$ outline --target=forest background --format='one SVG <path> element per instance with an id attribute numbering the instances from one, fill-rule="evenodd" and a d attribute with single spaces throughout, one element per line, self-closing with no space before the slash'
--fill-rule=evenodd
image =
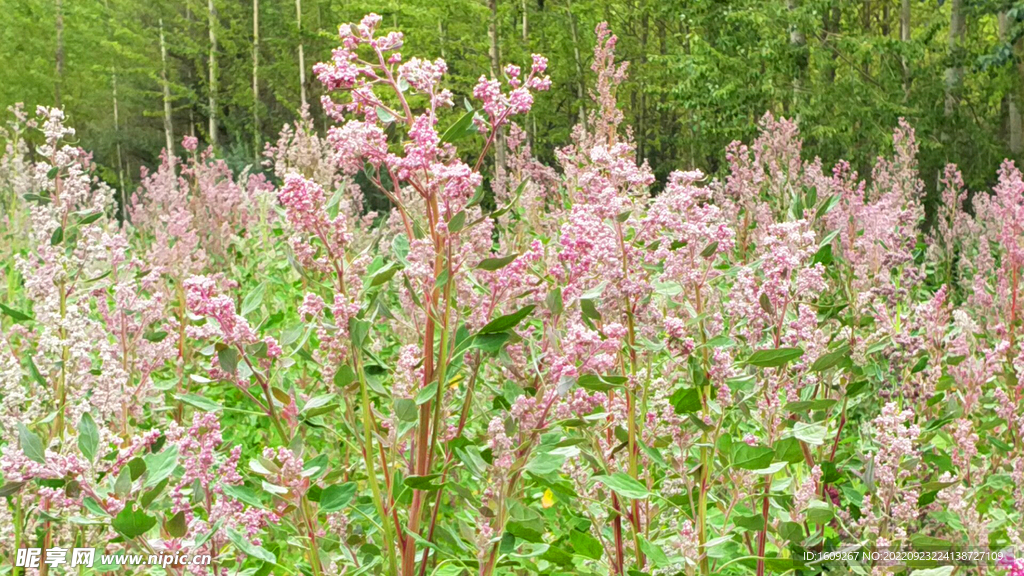
<path id="1" fill-rule="evenodd" d="M 135 190 L 142 166 L 155 167 L 164 146 L 179 149 L 182 135 L 194 135 L 212 146 L 237 171 L 249 165 L 258 170 L 264 146 L 306 106 L 314 125 L 324 131 L 327 122 L 319 102 L 323 90 L 310 71 L 313 63 L 326 60 L 337 41 L 337 26 L 373 11 L 384 15 L 384 25 L 403 28 L 409 43 L 402 51 L 446 59 L 456 103 L 461 103 L 481 74 L 495 75 L 495 62 L 522 61 L 535 51 L 550 57 L 552 89 L 523 122 L 537 156 L 548 164 L 592 103 L 587 96 L 595 23 L 606 20 L 619 37 L 619 57 L 630 62 L 629 76 L 620 92 L 628 124 L 634 127 L 638 160 L 648 159 L 662 183 L 670 170 L 696 168 L 718 176 L 727 164 L 723 151 L 731 140 L 752 140 L 764 112 L 800 119 L 805 153 L 831 164 L 843 157 L 864 175 L 887 145 L 899 117 L 905 117 L 917 129 L 931 216 L 941 169 L 947 161 L 957 161 L 970 190 L 991 187 L 1001 158 L 1021 160 L 1024 144 L 1021 110 L 1024 99 L 1024 3 L 990 0 L 447 0 L 363 1 L 319 0 L 0 0 L 0 105 L 62 105 L 84 148 L 92 150 L 102 178 L 118 190 Z"/>

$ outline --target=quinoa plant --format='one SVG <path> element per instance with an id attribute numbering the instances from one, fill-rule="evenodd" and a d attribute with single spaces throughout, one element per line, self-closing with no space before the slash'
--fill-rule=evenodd
<path id="1" fill-rule="evenodd" d="M 23 549 L 95 547 L 107 560 L 92 571 L 180 574 L 382 574 L 408 576 L 475 574 L 816 574 L 839 570 L 864 575 L 1024 572 L 1024 438 L 1024 350 L 1021 345 L 1024 268 L 1024 178 L 1012 162 L 1002 164 L 994 191 L 967 191 L 954 164 L 942 172 L 940 212 L 926 229 L 915 130 L 902 120 L 866 179 L 842 162 L 830 169 L 803 156 L 798 123 L 766 113 L 754 142 L 730 144 L 722 177 L 674 170 L 660 186 L 636 147 L 616 99 L 629 67 L 615 58 L 616 38 L 603 23 L 596 30 L 590 110 L 549 165 L 533 156 L 528 136 L 517 124 L 551 85 L 544 56 L 504 66 L 500 78 L 482 77 L 461 105 L 445 86 L 446 62 L 402 56 L 403 36 L 373 15 L 339 28 L 340 46 L 312 70 L 329 92 L 320 103 L 335 124 L 319 135 L 306 115 L 265 150 L 268 175 L 232 171 L 190 136 L 143 177 L 120 223 L 113 198 L 57 109 L 39 108 L 37 121 L 15 107 L 0 166 L 4 213 L 0 357 L 0 553 L 6 571 Z M 986 551 L 985 562 L 957 567 L 893 561 L 879 553 L 907 549 Z M 186 553 L 211 555 L 210 564 L 177 563 L 159 568 L 117 566 L 112 556 Z M 16 573 L 72 573 L 44 555 L 36 567 L 14 567 Z M 814 560 L 831 551 L 857 552 L 841 562 Z M 373 197 L 387 199 L 386 209 L 369 211 Z"/>

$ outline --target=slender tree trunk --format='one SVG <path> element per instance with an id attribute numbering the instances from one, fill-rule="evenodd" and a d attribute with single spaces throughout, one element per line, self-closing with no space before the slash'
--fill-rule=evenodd
<path id="1" fill-rule="evenodd" d="M 500 60 L 497 0 L 488 0 L 490 15 L 489 33 L 490 47 L 489 51 L 492 76 L 499 79 L 502 72 Z M 505 142 L 503 130 L 499 129 L 495 143 L 495 175 L 499 182 L 503 182 L 505 174 L 506 160 L 506 155 Z"/>
<path id="2" fill-rule="evenodd" d="M 163 95 L 163 108 L 164 116 L 163 120 L 165 135 L 165 144 L 168 156 L 168 160 L 173 163 L 174 159 L 174 140 L 172 116 L 172 106 L 167 67 L 167 53 L 165 39 L 164 28 L 162 18 L 159 22 L 160 43 L 162 67 L 161 75 Z"/>
<path id="3" fill-rule="evenodd" d="M 528 17 L 528 5 L 527 0 L 521 0 L 522 18 L 522 40 L 524 44 L 528 41 L 529 26 Z"/>
<path id="4" fill-rule="evenodd" d="M 573 48 L 574 60 L 577 78 L 576 87 L 578 111 L 578 122 L 580 126 L 586 127 L 585 98 L 585 90 L 584 85 L 585 81 L 578 33 L 575 18 L 572 12 L 572 1 L 568 0 L 566 6 Z"/>
<path id="5" fill-rule="evenodd" d="M 117 70 L 116 65 L 111 65 L 113 119 L 115 135 L 115 145 L 117 158 L 118 176 L 122 215 L 121 225 L 123 226 L 127 219 L 128 215 L 127 208 L 124 175 L 124 166 L 121 143 L 121 138 L 119 124 L 119 116 Z M 108 1 L 104 0 L 104 10 L 109 22 L 113 22 L 113 13 L 110 12 Z M 108 28 L 108 37 L 112 38 L 111 28 Z"/>
<path id="6" fill-rule="evenodd" d="M 1013 49 L 1017 63 L 1016 65 L 1017 73 L 1011 92 L 1009 123 L 1011 152 L 1019 156 L 1024 150 L 1024 118 L 1024 114 L 1021 110 L 1021 91 L 1024 84 L 1024 60 L 1022 56 L 1024 52 L 1024 40 L 1018 39 L 1015 44 Z"/>
<path id="7" fill-rule="evenodd" d="M 958 60 L 960 59 L 959 50 L 964 39 L 966 24 L 964 9 L 964 0 L 950 0 L 950 20 L 948 44 L 949 53 L 954 62 L 947 69 L 945 75 L 945 90 L 946 94 L 944 112 L 947 117 L 951 116 L 955 110 L 964 71 L 962 66 Z"/>
<path id="8" fill-rule="evenodd" d="M 118 91 L 117 74 L 115 68 L 112 72 L 112 94 L 113 114 L 115 137 L 115 144 L 118 167 L 118 179 L 121 203 L 122 215 L 122 220 L 121 225 L 124 225 L 128 218 L 125 187 L 124 168 L 119 121 Z"/>
<path id="9" fill-rule="evenodd" d="M 296 19 L 299 38 L 298 48 L 299 70 L 300 94 L 300 99 L 302 108 L 304 111 L 307 105 L 306 88 L 305 72 L 304 55 L 304 51 L 302 39 L 302 17 L 301 0 L 296 0 Z"/>
<path id="10" fill-rule="evenodd" d="M 208 122 L 208 136 L 210 145 L 216 148 L 218 144 L 217 111 L 217 64 L 216 55 L 218 48 L 216 32 L 216 25 L 217 13 L 213 0 L 208 0 L 209 51 L 208 66 L 209 73 L 208 100 L 209 109 Z"/>
<path id="11" fill-rule="evenodd" d="M 252 54 L 253 70 L 252 75 L 253 107 L 252 111 L 253 119 L 254 143 L 254 155 L 259 156 L 260 150 L 261 139 L 259 117 L 259 107 L 260 101 L 258 77 L 259 59 L 259 47 L 260 43 L 259 30 L 259 0 L 253 0 L 253 45 Z"/>
<path id="12" fill-rule="evenodd" d="M 791 114 L 794 116 L 798 115 L 799 105 L 803 88 L 803 76 L 808 64 L 806 50 L 806 36 L 800 28 L 796 19 L 796 13 L 799 8 L 799 0 L 788 0 L 788 9 L 791 19 L 789 37 L 790 47 L 793 52 L 795 61 L 795 71 L 792 83 L 792 104 Z"/>
<path id="13" fill-rule="evenodd" d="M 62 104 L 62 88 L 64 73 L 64 63 L 63 22 L 63 0 L 55 0 L 55 23 L 56 39 L 55 62 L 55 69 L 56 75 L 54 89 L 56 107 L 60 108 Z"/>
<path id="14" fill-rule="evenodd" d="M 1014 86 L 1008 92 L 1004 99 L 1007 116 L 1006 121 L 1006 127 L 1008 144 L 1012 154 L 1016 156 L 1020 155 L 1024 146 L 1022 142 L 1022 119 L 1018 103 L 1019 82 L 1014 82 Z M 999 37 L 1002 42 L 1009 42 L 1011 23 L 1007 12 L 1003 11 L 998 14 Z"/>
<path id="15" fill-rule="evenodd" d="M 911 0 L 901 0 L 900 25 L 900 39 L 903 44 L 909 44 L 911 37 Z M 909 100 L 910 88 L 910 70 L 909 61 L 905 55 L 901 57 L 901 63 L 903 78 L 904 101 Z"/>
<path id="16" fill-rule="evenodd" d="M 443 19 L 439 18 L 437 22 L 439 39 L 439 48 L 441 57 L 443 60 L 447 60 L 446 53 L 446 34 L 443 22 Z"/>
<path id="17" fill-rule="evenodd" d="M 838 36 L 841 19 L 841 10 L 838 0 L 832 0 L 831 5 L 823 11 L 824 45 L 829 54 L 828 62 L 824 68 L 824 78 L 827 83 L 832 84 L 835 80 L 837 68 L 836 64 L 838 53 L 834 43 L 834 38 Z"/>
<path id="18" fill-rule="evenodd" d="M 862 23 L 862 33 L 870 36 L 871 26 L 871 0 L 864 0 L 863 4 Z M 866 77 L 870 77 L 870 62 L 865 61 L 862 68 L 863 72 Z"/>

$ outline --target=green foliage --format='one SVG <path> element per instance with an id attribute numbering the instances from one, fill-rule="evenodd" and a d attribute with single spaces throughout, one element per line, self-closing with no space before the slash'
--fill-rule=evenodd
<path id="1" fill-rule="evenodd" d="M 910 40 L 901 41 L 899 3 L 802 0 L 788 3 L 762 0 L 613 3 L 498 1 L 499 49 L 504 61 L 526 61 L 534 51 L 549 56 L 553 97 L 540 100 L 523 123 L 538 157 L 548 162 L 590 105 L 581 85 L 591 83 L 590 57 L 595 23 L 607 19 L 619 37 L 618 51 L 630 64 L 630 77 L 618 95 L 627 104 L 625 121 L 633 127 L 639 157 L 648 159 L 661 179 L 674 167 L 692 167 L 720 175 L 725 166 L 721 152 L 732 140 L 750 141 L 764 111 L 801 119 L 807 155 L 821 157 L 826 166 L 843 157 L 865 175 L 898 117 L 907 117 L 923 135 L 921 163 L 926 174 L 936 174 L 949 159 L 957 160 L 971 189 L 993 183 L 999 159 L 1021 154 L 1012 149 L 1007 103 L 1024 97 L 1019 69 L 1024 11 L 1018 3 L 967 3 L 968 21 L 964 42 L 951 51 L 948 44 L 950 2 L 911 2 Z M 140 166 L 155 166 L 164 141 L 159 21 L 165 26 L 175 147 L 183 134 L 195 134 L 207 141 L 209 43 L 205 1 L 191 0 L 181 3 L 108 0 L 101 2 L 63 2 L 65 73 L 57 76 L 54 0 L 0 0 L 0 104 L 53 105 L 57 85 L 61 85 L 61 103 L 78 129 L 81 144 L 94 152 L 103 178 L 116 187 L 134 188 Z M 281 126 L 294 120 L 301 101 L 297 49 L 303 44 L 307 100 L 315 127 L 324 128 L 326 120 L 318 103 L 322 90 L 311 71 L 313 63 L 329 59 L 338 23 L 357 20 L 368 11 L 382 14 L 385 26 L 401 27 L 406 34 L 405 52 L 444 58 L 449 64 L 449 84 L 460 107 L 480 74 L 490 74 L 489 43 L 477 23 L 490 17 L 487 4 L 481 1 L 376 3 L 306 0 L 302 5 L 302 30 L 298 29 L 294 4 L 260 3 L 259 101 L 253 101 L 253 3 L 216 1 L 219 152 L 236 169 L 258 164 L 263 142 L 272 142 Z M 469 111 L 444 130 L 443 141 L 458 141 L 467 150 L 480 146 Z M 946 111 L 946 71 L 953 63 L 964 68 L 963 83 L 954 90 L 955 106 Z M 119 123 L 115 128 L 113 114 L 116 83 Z M 1002 34 L 997 21 L 1002 12 L 1008 22 Z M 934 202 L 935 178 L 925 178 Z"/>

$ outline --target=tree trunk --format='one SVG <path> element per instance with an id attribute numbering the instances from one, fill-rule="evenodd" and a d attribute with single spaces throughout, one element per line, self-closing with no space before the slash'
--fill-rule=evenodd
<path id="1" fill-rule="evenodd" d="M 173 163 L 174 155 L 174 141 L 172 117 L 172 108 L 170 90 L 167 68 L 167 55 L 163 22 L 161 18 L 159 22 L 160 44 L 162 67 L 161 75 L 163 95 L 163 108 L 164 116 L 163 120 L 165 135 L 165 144 L 168 156 L 168 160 Z"/>
<path id="2" fill-rule="evenodd" d="M 258 157 L 260 153 L 260 147 L 261 139 L 259 119 L 259 107 L 260 101 L 258 77 L 259 59 L 259 46 L 260 42 L 259 33 L 259 0 L 253 0 L 253 41 L 252 58 L 253 68 L 252 75 L 253 107 L 252 111 L 253 119 L 254 143 L 254 155 Z"/>
<path id="3" fill-rule="evenodd" d="M 521 0 L 522 20 L 522 40 L 525 45 L 528 40 L 528 32 L 529 28 L 528 19 L 528 7 L 527 0 Z"/>
<path id="4" fill-rule="evenodd" d="M 947 117 L 951 116 L 955 110 L 964 71 L 962 66 L 959 62 L 960 58 L 959 51 L 965 36 L 966 24 L 964 10 L 964 0 L 950 0 L 950 20 L 948 44 L 948 49 L 953 62 L 947 69 L 945 75 L 945 101 L 944 112 Z"/>
<path id="5" fill-rule="evenodd" d="M 900 39 L 903 44 L 909 44 L 911 37 L 911 0 L 901 0 L 900 25 Z M 908 60 L 905 56 L 901 56 L 901 65 L 903 77 L 904 101 L 909 100 L 910 88 L 910 69 Z"/>
<path id="6" fill-rule="evenodd" d="M 799 108 L 800 96 L 803 86 L 803 76 L 808 64 L 806 50 L 806 37 L 796 21 L 796 13 L 799 8 L 799 0 L 788 0 L 788 10 L 791 18 L 789 38 L 790 47 L 793 52 L 795 61 L 795 72 L 792 84 L 792 105 L 791 114 L 797 117 Z"/>
<path id="7" fill-rule="evenodd" d="M 833 42 L 834 38 L 838 37 L 841 19 L 841 9 L 837 0 L 832 0 L 831 5 L 823 11 L 823 18 L 824 38 L 823 45 L 827 50 L 829 54 L 828 62 L 824 67 L 824 78 L 826 82 L 830 84 L 834 83 L 836 75 L 837 67 L 838 52 Z"/>
<path id="8" fill-rule="evenodd" d="M 500 62 L 497 0 L 488 0 L 490 12 L 489 36 L 490 44 L 489 51 L 492 77 L 499 78 L 502 72 Z M 499 182 L 503 182 L 505 174 L 506 160 L 505 140 L 503 130 L 499 129 L 495 141 L 495 177 Z"/>
<path id="9" fill-rule="evenodd" d="M 862 23 L 862 33 L 870 37 L 871 25 L 871 0 L 864 0 L 863 4 Z M 862 67 L 863 73 L 866 77 L 870 77 L 870 63 L 866 60 Z"/>
<path id="10" fill-rule="evenodd" d="M 1014 85 L 1004 98 L 1004 104 L 1007 115 L 1005 128 L 1009 147 L 1013 155 L 1019 156 L 1024 146 L 1022 139 L 1022 120 L 1018 102 L 1018 83 L 1014 81 Z M 1009 42 L 1011 24 L 1008 13 L 1003 11 L 998 14 L 999 37 L 1002 42 Z"/>
<path id="11" fill-rule="evenodd" d="M 117 76 L 116 69 L 112 69 L 112 94 L 113 116 L 115 136 L 115 144 L 118 168 L 118 179 L 121 203 L 122 217 L 122 227 L 126 221 L 128 216 L 126 200 L 124 169 L 119 122 L 118 89 Z"/>
<path id="12" fill-rule="evenodd" d="M 55 0 L 55 7 L 56 11 L 55 16 L 56 45 L 55 56 L 55 70 L 56 74 L 54 88 L 56 107 L 60 108 L 62 104 L 62 88 L 64 72 L 64 58 L 63 27 L 63 9 L 62 0 Z"/>
<path id="13" fill-rule="evenodd" d="M 447 61 L 446 52 L 446 35 L 443 20 L 439 18 L 437 21 L 439 40 L 439 48 L 440 54 L 442 59 Z"/>
<path id="14" fill-rule="evenodd" d="M 299 70 L 300 94 L 301 109 L 305 110 L 307 105 L 306 88 L 305 72 L 304 55 L 304 51 L 302 39 L 302 17 L 301 0 L 296 0 L 296 19 L 299 38 L 298 48 Z"/>
<path id="15" fill-rule="evenodd" d="M 578 109 L 578 123 L 585 128 L 586 124 L 585 104 L 585 90 L 584 85 L 585 81 L 578 33 L 574 16 L 572 12 L 572 5 L 571 0 L 568 0 L 566 8 L 568 13 L 568 18 L 573 48 L 574 60 L 577 78 L 576 92 Z"/>
<path id="16" fill-rule="evenodd" d="M 218 48 L 215 24 L 216 24 L 217 14 L 213 0 L 208 0 L 208 17 L 209 39 L 210 43 L 209 50 L 208 68 L 209 72 L 208 101 L 209 108 L 208 123 L 208 132 L 209 144 L 215 148 L 218 144 L 217 113 L 217 68 L 216 53 Z"/>
<path id="17" fill-rule="evenodd" d="M 127 219 L 127 210 L 124 173 L 124 166 L 119 125 L 119 116 L 118 93 L 117 70 L 116 65 L 112 65 L 111 70 L 113 119 L 115 135 L 115 145 L 117 158 L 119 190 L 120 194 L 120 202 L 122 214 L 121 225 L 123 226 Z M 104 0 L 104 11 L 109 23 L 113 23 L 113 14 L 110 10 L 108 1 Z M 108 28 L 108 38 L 113 39 L 111 28 Z"/>

